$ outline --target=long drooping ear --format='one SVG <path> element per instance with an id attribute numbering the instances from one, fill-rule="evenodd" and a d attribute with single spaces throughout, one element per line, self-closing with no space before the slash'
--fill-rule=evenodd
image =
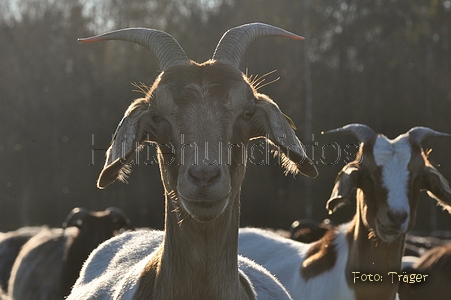
<path id="1" fill-rule="evenodd" d="M 294 132 L 286 118 L 282 113 L 277 105 L 267 96 L 260 94 L 255 102 L 256 106 L 255 112 L 250 123 L 250 139 L 261 138 L 267 138 L 269 142 L 277 147 L 277 154 L 280 155 L 282 165 L 287 171 L 294 174 L 301 173 L 310 177 L 316 177 L 318 174 L 317 170 L 313 163 L 307 156 L 305 152 L 304 147 L 294 133 Z"/>
<path id="2" fill-rule="evenodd" d="M 358 169 L 358 165 L 354 163 L 350 163 L 343 168 L 337 176 L 333 190 L 329 200 L 328 200 L 326 204 L 326 208 L 329 212 L 329 214 L 333 213 L 337 208 L 341 206 L 349 203 L 348 198 L 353 190 L 357 187 Z"/>
<path id="3" fill-rule="evenodd" d="M 103 169 L 101 172 L 97 182 L 97 187 L 102 189 L 114 182 L 117 179 L 124 181 L 131 170 L 128 164 L 132 159 L 135 153 L 143 142 L 147 140 L 151 140 L 155 138 L 151 124 L 150 114 L 148 110 L 149 104 L 146 99 L 138 99 L 130 105 L 118 126 L 114 135 L 110 146 L 106 153 L 106 161 Z"/>
<path id="4" fill-rule="evenodd" d="M 424 182 L 425 186 L 425 190 L 427 190 L 429 196 L 437 200 L 440 205 L 451 214 L 451 190 L 447 181 L 439 171 L 432 166 L 426 166 L 426 172 Z"/>

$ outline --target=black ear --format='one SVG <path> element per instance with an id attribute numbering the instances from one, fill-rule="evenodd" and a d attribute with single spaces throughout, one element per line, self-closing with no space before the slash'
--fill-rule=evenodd
<path id="1" fill-rule="evenodd" d="M 152 123 L 148 109 L 149 103 L 144 99 L 139 99 L 131 104 L 117 128 L 110 146 L 106 153 L 106 162 L 97 182 L 97 187 L 102 189 L 114 182 L 117 179 L 124 181 L 131 170 L 128 164 L 133 158 L 134 154 L 140 147 L 144 141 L 155 139 L 153 132 Z"/>
<path id="2" fill-rule="evenodd" d="M 251 121 L 250 139 L 261 138 L 267 138 L 270 143 L 277 147 L 277 154 L 280 155 L 282 164 L 286 171 L 294 174 L 301 173 L 310 177 L 316 177 L 318 174 L 317 170 L 313 163 L 307 156 L 305 152 L 304 147 L 296 136 L 289 122 L 280 110 L 278 106 L 268 97 L 258 93 L 258 99 L 255 101 L 256 109 Z"/>
<path id="3" fill-rule="evenodd" d="M 333 190 L 329 200 L 327 201 L 326 208 L 330 214 L 334 212 L 337 208 L 341 206 L 349 203 L 348 198 L 353 190 L 357 187 L 358 169 L 358 165 L 354 163 L 350 163 L 343 168 L 337 176 Z"/>
<path id="4" fill-rule="evenodd" d="M 425 170 L 426 172 L 424 180 L 425 189 L 431 197 L 437 200 L 440 205 L 444 207 L 444 209 L 451 213 L 451 190 L 447 181 L 439 171 L 432 166 L 426 166 Z"/>

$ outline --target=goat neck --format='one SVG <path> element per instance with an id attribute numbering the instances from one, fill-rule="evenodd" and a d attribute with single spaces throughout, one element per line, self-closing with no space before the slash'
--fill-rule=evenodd
<path id="1" fill-rule="evenodd" d="M 198 293 L 197 299 L 247 299 L 240 285 L 237 260 L 239 209 L 239 195 L 235 195 L 225 213 L 213 221 L 202 223 L 194 220 L 189 217 L 180 224 L 176 213 L 169 214 L 166 223 L 166 237 L 172 233 L 171 239 L 165 239 L 161 264 L 162 272 L 167 262 L 166 275 L 175 274 L 178 287 L 185 285 L 184 289 L 179 289 L 180 295 L 174 295 L 173 299 L 181 299 L 182 295 Z M 190 274 L 196 274 L 196 278 L 203 278 L 203 289 L 195 288 L 198 282 L 190 282 L 182 270 L 189 270 Z M 183 256 L 183 260 L 176 270 L 171 268 L 173 261 L 179 260 Z"/>
<path id="2" fill-rule="evenodd" d="M 395 272 L 399 273 L 401 268 L 401 261 L 404 248 L 405 234 L 401 234 L 397 239 L 389 243 L 383 241 L 375 236 L 373 231 L 366 227 L 362 218 L 362 203 L 364 200 L 364 195 L 360 189 L 357 193 L 357 212 L 348 229 L 346 235 L 349 248 L 348 257 L 345 272 L 348 286 L 355 291 L 355 300 L 388 299 L 394 299 L 398 288 L 397 280 L 393 283 L 388 272 Z M 385 279 L 380 282 L 362 282 L 358 281 L 354 282 L 354 272 L 360 272 L 360 274 L 379 274 Z"/>
<path id="3" fill-rule="evenodd" d="M 254 299 L 251 286 L 238 270 L 238 250 L 239 207 L 240 203 L 239 191 L 230 197 L 229 205 L 219 217 L 211 221 L 205 222 L 199 222 L 174 205 L 175 201 L 172 194 L 166 194 L 166 211 L 164 240 L 156 255 L 149 261 L 141 275 L 140 283 L 134 299 L 250 299 Z M 199 282 L 202 282 L 202 288 L 199 288 Z M 171 281 L 171 285 L 166 284 Z"/>
<path id="4" fill-rule="evenodd" d="M 148 263 L 142 277 L 138 291 L 135 295 L 135 299 L 141 299 L 150 295 L 151 299 L 253 299 L 250 285 L 244 277 L 238 272 L 238 238 L 240 198 L 237 190 L 230 198 L 229 204 L 223 213 L 216 219 L 206 222 L 200 222 L 192 217 L 176 205 L 177 201 L 173 193 L 166 193 L 166 203 L 165 234 L 163 242 L 159 249 L 159 253 Z M 202 288 L 199 288 L 199 279 L 202 283 Z M 171 281 L 171 287 L 166 283 Z"/>

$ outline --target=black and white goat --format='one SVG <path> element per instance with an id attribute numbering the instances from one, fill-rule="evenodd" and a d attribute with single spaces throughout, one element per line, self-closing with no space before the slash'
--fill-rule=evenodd
<path id="1" fill-rule="evenodd" d="M 331 197 L 325 206 L 331 213 L 339 206 L 345 204 L 352 191 L 356 189 L 357 206 L 355 218 L 350 222 L 332 229 L 319 241 L 311 244 L 304 244 L 281 238 L 271 233 L 256 229 L 241 229 L 239 239 L 239 253 L 252 259 L 274 273 L 295 299 L 310 299 L 314 300 L 331 299 L 378 299 L 395 299 L 398 285 L 398 275 L 401 270 L 401 261 L 406 233 L 414 226 L 419 192 L 425 190 L 449 211 L 451 203 L 451 190 L 443 176 L 430 164 L 420 142 L 427 137 L 447 137 L 451 135 L 437 132 L 428 128 L 416 127 L 392 140 L 361 124 L 352 124 L 332 131 L 350 133 L 356 136 L 361 144 L 356 160 L 346 165 L 338 175 Z"/>
<path id="2" fill-rule="evenodd" d="M 104 241 L 116 235 L 124 230 L 133 229 L 127 216 L 119 208 L 108 208 L 104 211 L 94 212 L 81 208 L 75 208 L 67 216 L 62 228 L 43 229 L 24 244 L 12 268 L 8 291 L 12 299 L 19 300 L 53 300 L 62 299 L 69 294 L 72 286 L 78 277 L 82 265 L 92 250 Z"/>

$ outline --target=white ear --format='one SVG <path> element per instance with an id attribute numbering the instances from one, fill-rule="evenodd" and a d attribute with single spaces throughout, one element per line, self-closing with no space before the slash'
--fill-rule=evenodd
<path id="1" fill-rule="evenodd" d="M 144 99 L 139 99 L 131 104 L 117 128 L 110 146 L 106 153 L 106 162 L 97 182 L 97 186 L 102 189 L 112 183 L 117 179 L 124 181 L 127 175 L 130 171 L 130 167 L 128 163 L 133 158 L 133 154 L 139 149 L 141 145 L 153 131 L 150 126 L 151 122 L 148 110 L 148 102 Z"/>
<path id="2" fill-rule="evenodd" d="M 317 170 L 313 163 L 307 156 L 305 152 L 304 147 L 296 136 L 290 124 L 277 105 L 268 97 L 258 93 L 258 98 L 255 102 L 256 106 L 256 110 L 251 120 L 250 139 L 261 138 L 267 138 L 271 144 L 275 145 L 279 149 L 277 154 L 281 156 L 282 165 L 287 171 L 295 174 L 300 173 L 310 177 L 316 177 L 318 174 Z"/>

